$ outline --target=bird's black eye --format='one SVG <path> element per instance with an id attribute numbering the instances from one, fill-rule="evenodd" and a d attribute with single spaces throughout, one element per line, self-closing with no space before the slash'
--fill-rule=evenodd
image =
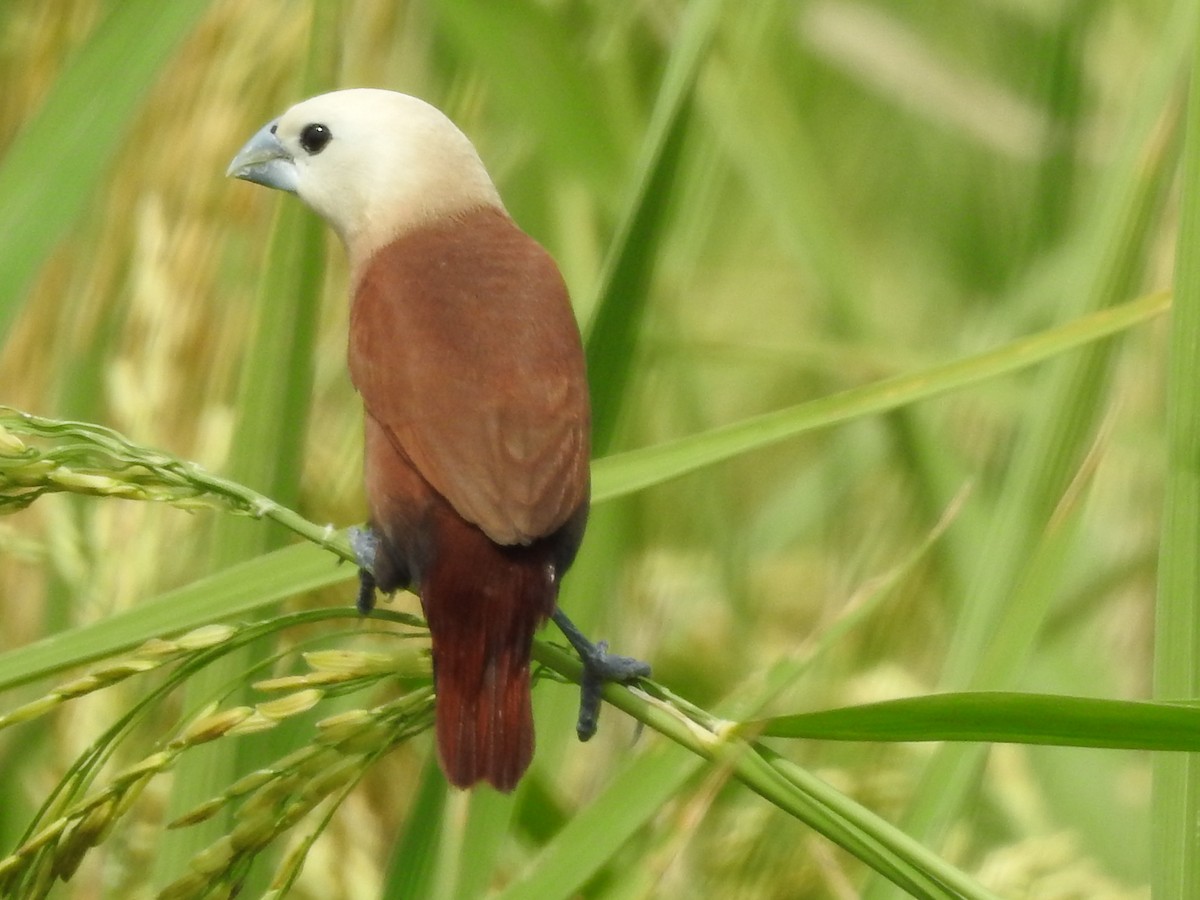
<path id="1" fill-rule="evenodd" d="M 314 123 L 304 127 L 300 134 L 299 141 L 302 148 L 311 155 L 316 155 L 324 149 L 333 137 L 328 127 L 322 124 Z"/>

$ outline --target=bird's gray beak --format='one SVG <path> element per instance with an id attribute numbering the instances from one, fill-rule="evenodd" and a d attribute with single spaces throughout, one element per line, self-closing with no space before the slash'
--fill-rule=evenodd
<path id="1" fill-rule="evenodd" d="M 240 150 L 229 165 L 226 175 L 295 194 L 297 186 L 297 172 L 293 159 L 276 136 L 274 130 L 278 120 L 266 124 Z"/>

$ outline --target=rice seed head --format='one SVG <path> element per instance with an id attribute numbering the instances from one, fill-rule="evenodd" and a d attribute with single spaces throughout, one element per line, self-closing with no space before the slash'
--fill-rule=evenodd
<path id="1" fill-rule="evenodd" d="M 396 668 L 398 654 L 338 649 L 313 651 L 302 654 L 305 661 L 313 670 L 320 672 L 334 672 L 351 674 L 357 677 L 380 674 L 391 674 Z"/>
<path id="2" fill-rule="evenodd" d="M 195 872 L 189 872 L 164 888 L 158 895 L 157 900 L 189 900 L 200 897 L 205 896 L 211 884 L 209 876 Z"/>
<path id="3" fill-rule="evenodd" d="M 10 431 L 0 424 L 0 456 L 18 458 L 24 456 L 29 449 L 26 444 Z"/>
<path id="4" fill-rule="evenodd" d="M 189 867 L 193 872 L 205 876 L 214 876 L 228 869 L 235 857 L 235 853 L 230 835 L 223 835 L 195 856 L 189 863 Z"/>
<path id="5" fill-rule="evenodd" d="M 210 819 L 228 804 L 229 799 L 223 795 L 207 801 L 170 821 L 166 827 L 171 830 L 190 826 Z"/>
<path id="6" fill-rule="evenodd" d="M 265 811 L 251 817 L 238 816 L 238 821 L 229 836 L 231 845 L 236 853 L 243 854 L 255 851 L 265 846 L 278 834 L 278 817 Z"/>
<path id="7" fill-rule="evenodd" d="M 0 729 L 22 722 L 29 721 L 43 715 L 56 708 L 64 702 L 62 697 L 52 693 L 18 707 L 5 714 L 0 716 Z"/>
<path id="8" fill-rule="evenodd" d="M 317 741 L 331 745 L 341 745 L 343 742 L 367 732 L 374 731 L 377 725 L 377 717 L 371 712 L 365 709 L 354 709 L 322 719 L 315 724 L 318 731 Z"/>
<path id="9" fill-rule="evenodd" d="M 310 688 L 270 701 L 257 704 L 256 709 L 259 713 L 273 720 L 279 720 L 306 712 L 314 707 L 324 697 L 324 692 Z"/>
<path id="10" fill-rule="evenodd" d="M 211 648 L 231 639 L 238 633 L 238 628 L 229 625 L 219 624 L 211 624 L 190 631 L 178 638 L 174 642 L 180 648 L 187 651 L 193 651 Z"/>
<path id="11" fill-rule="evenodd" d="M 177 757 L 178 751 L 163 750 L 150 755 L 139 762 L 123 770 L 113 777 L 111 784 L 114 789 L 131 785 L 140 780 L 163 772 L 171 766 Z"/>
<path id="12" fill-rule="evenodd" d="M 254 714 L 254 710 L 246 705 L 217 712 L 206 712 L 192 721 L 184 730 L 176 742 L 183 746 L 193 746 L 217 739 L 244 722 Z"/>

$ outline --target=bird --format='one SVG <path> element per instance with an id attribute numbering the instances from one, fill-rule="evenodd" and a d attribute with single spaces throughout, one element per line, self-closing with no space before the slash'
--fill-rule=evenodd
<path id="1" fill-rule="evenodd" d="M 533 634 L 552 617 L 581 656 L 584 672 L 578 734 L 584 741 L 595 731 L 602 682 L 648 676 L 648 665 L 588 641 L 557 606 L 560 585 L 581 544 L 589 512 L 590 406 L 582 342 L 563 277 L 549 253 L 513 221 L 472 142 L 444 113 L 418 97 L 380 88 L 349 88 L 299 102 L 256 132 L 231 161 L 226 175 L 296 195 L 335 230 L 347 252 L 350 288 L 348 368 L 364 409 L 364 484 L 369 519 L 350 535 L 360 571 L 359 610 L 369 614 L 377 591 L 417 590 L 431 634 L 437 755 L 448 782 L 462 789 L 484 782 L 502 792 L 512 792 L 531 763 L 534 747 L 530 668 Z"/>

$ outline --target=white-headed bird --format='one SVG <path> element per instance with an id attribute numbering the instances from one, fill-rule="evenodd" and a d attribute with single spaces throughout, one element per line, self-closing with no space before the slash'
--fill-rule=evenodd
<path id="1" fill-rule="evenodd" d="M 555 607 L 561 578 L 576 555 L 587 519 L 589 495 L 589 406 L 582 345 L 564 283 L 550 255 L 512 221 L 471 142 L 443 113 L 417 98 L 386 90 L 354 89 L 325 94 L 299 103 L 259 131 L 231 162 L 228 174 L 295 194 L 336 229 L 349 255 L 352 300 L 348 354 L 350 374 L 365 406 L 365 484 L 370 520 L 356 543 L 362 575 L 361 610 L 370 611 L 376 584 L 384 593 L 411 586 L 418 590 L 431 633 L 436 695 L 436 737 L 441 765 L 450 782 L 463 788 L 484 780 L 503 792 L 513 789 L 531 761 L 534 741 L 530 691 L 530 655 L 534 632 L 553 614 L 583 658 L 586 673 L 579 735 L 585 740 L 594 730 L 600 680 L 626 680 L 649 673 L 645 665 L 588 644 Z"/>

